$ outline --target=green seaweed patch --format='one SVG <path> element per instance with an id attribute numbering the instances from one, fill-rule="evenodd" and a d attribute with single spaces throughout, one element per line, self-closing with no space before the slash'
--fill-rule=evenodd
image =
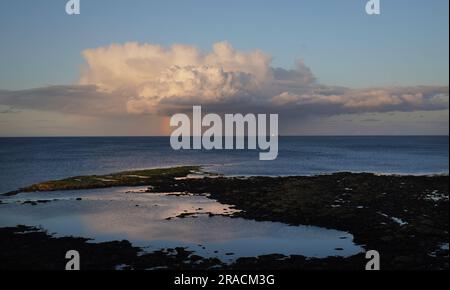
<path id="1" fill-rule="evenodd" d="M 58 191 L 67 190 L 75 190 L 103 188 L 122 186 L 142 186 L 151 185 L 152 182 L 162 182 L 174 179 L 180 177 L 184 177 L 191 173 L 191 172 L 201 170 L 200 166 L 179 166 L 181 167 L 163 168 L 128 171 L 104 175 L 75 176 L 59 180 L 55 180 L 39 183 L 19 189 L 19 190 L 7 193 L 4 195 L 13 195 L 23 192 Z"/>

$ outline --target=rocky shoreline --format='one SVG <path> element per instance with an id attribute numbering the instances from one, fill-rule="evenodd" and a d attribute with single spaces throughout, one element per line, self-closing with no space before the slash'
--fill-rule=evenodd
<path id="1" fill-rule="evenodd" d="M 119 173 L 105 176 L 78 177 L 44 183 L 19 190 L 26 192 L 45 190 L 80 189 L 127 185 L 149 185 L 147 192 L 177 192 L 203 195 L 208 193 L 208 197 L 233 206 L 237 211 L 230 216 L 261 221 L 283 222 L 292 225 L 311 225 L 350 232 L 354 237 L 354 242 L 369 250 L 377 250 L 381 256 L 382 270 L 437 270 L 448 269 L 449 217 L 449 176 L 382 176 L 366 173 L 340 173 L 316 176 L 269 177 L 225 177 L 221 176 L 194 178 L 182 178 L 199 170 L 199 167 L 179 167 L 175 169 Z M 64 253 L 70 249 L 78 249 L 83 252 L 82 269 L 118 269 L 144 269 L 281 269 L 364 270 L 366 260 L 363 253 L 348 258 L 332 257 L 321 259 L 310 259 L 300 256 L 284 256 L 277 254 L 237 259 L 233 264 L 226 264 L 215 258 L 203 258 L 183 248 L 167 249 L 151 253 L 141 254 L 139 248 L 134 247 L 127 241 L 117 241 L 105 243 L 91 243 L 85 238 L 55 238 L 43 231 L 25 226 L 0 229 L 0 245 L 2 249 L 0 255 L 1 269 L 63 269 L 65 264 Z M 190 218 L 188 213 L 180 218 Z"/>

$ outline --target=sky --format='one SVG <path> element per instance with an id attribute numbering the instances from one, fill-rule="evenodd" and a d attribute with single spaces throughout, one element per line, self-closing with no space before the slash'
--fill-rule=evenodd
<path id="1" fill-rule="evenodd" d="M 448 99 L 449 61 L 448 0 L 381 0 L 381 15 L 367 15 L 365 11 L 366 0 L 283 0 L 279 1 L 135 0 L 81 0 L 81 15 L 70 16 L 65 13 L 65 0 L 0 0 L 0 136 L 24 136 L 161 135 L 170 134 L 168 119 L 173 113 L 189 111 L 193 104 L 201 104 L 210 112 L 275 112 L 280 114 L 280 133 L 288 135 L 423 135 L 448 134 Z"/>

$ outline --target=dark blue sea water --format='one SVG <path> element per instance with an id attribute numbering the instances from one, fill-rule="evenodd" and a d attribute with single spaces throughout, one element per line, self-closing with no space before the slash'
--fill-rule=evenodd
<path id="1" fill-rule="evenodd" d="M 259 161 L 258 151 L 239 150 L 207 151 L 175 151 L 171 148 L 168 137 L 115 137 L 93 138 L 0 138 L 0 193 L 13 190 L 19 187 L 46 180 L 86 174 L 101 174 L 133 169 L 138 169 L 179 165 L 209 165 L 207 169 L 230 175 L 308 175 L 342 171 L 407 174 L 449 173 L 448 155 L 449 149 L 448 136 L 426 137 L 281 137 L 279 144 L 279 155 L 276 161 Z"/>

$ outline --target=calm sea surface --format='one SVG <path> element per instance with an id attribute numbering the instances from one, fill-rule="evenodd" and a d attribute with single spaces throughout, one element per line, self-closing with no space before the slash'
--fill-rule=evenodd
<path id="1" fill-rule="evenodd" d="M 449 173 L 448 152 L 448 136 L 436 136 L 432 137 L 281 137 L 279 144 L 279 155 L 276 161 L 260 161 L 256 150 L 182 151 L 174 151 L 170 146 L 168 137 L 122 137 L 76 138 L 0 138 L 0 192 L 10 191 L 29 184 L 47 180 L 77 175 L 110 173 L 124 170 L 181 165 L 208 165 L 207 169 L 230 175 L 308 175 L 342 171 L 409 174 Z"/>
<path id="2" fill-rule="evenodd" d="M 234 208 L 203 196 L 174 196 L 169 193 L 145 193 L 146 187 L 136 188 L 112 188 L 76 191 L 25 193 L 8 197 L 1 196 L 0 227 L 23 224 L 42 228 L 57 236 L 79 236 L 91 238 L 95 241 L 127 240 L 147 251 L 151 251 L 182 246 L 204 257 L 216 257 L 225 262 L 231 262 L 237 258 L 255 256 L 274 253 L 303 255 L 307 257 L 350 256 L 363 251 L 362 246 L 355 244 L 351 233 L 311 226 L 294 226 L 273 222 L 264 222 L 221 216 L 233 212 Z M 168 138 L 160 137 L 140 138 L 0 138 L 0 192 L 6 192 L 31 183 L 76 175 L 109 173 L 123 170 L 191 164 L 206 165 L 208 169 L 231 175 L 307 175 L 343 171 L 413 174 L 436 173 L 448 173 L 448 137 L 292 137 L 280 138 L 278 159 L 274 161 L 259 161 L 258 151 L 175 151 L 171 149 Z M 22 203 L 35 200 L 55 200 L 47 203 L 40 203 L 34 206 Z M 179 213 L 193 213 L 192 217 L 178 218 Z M 387 220 L 399 219 L 385 215 Z M 209 217 L 209 212 L 221 215 Z"/>

